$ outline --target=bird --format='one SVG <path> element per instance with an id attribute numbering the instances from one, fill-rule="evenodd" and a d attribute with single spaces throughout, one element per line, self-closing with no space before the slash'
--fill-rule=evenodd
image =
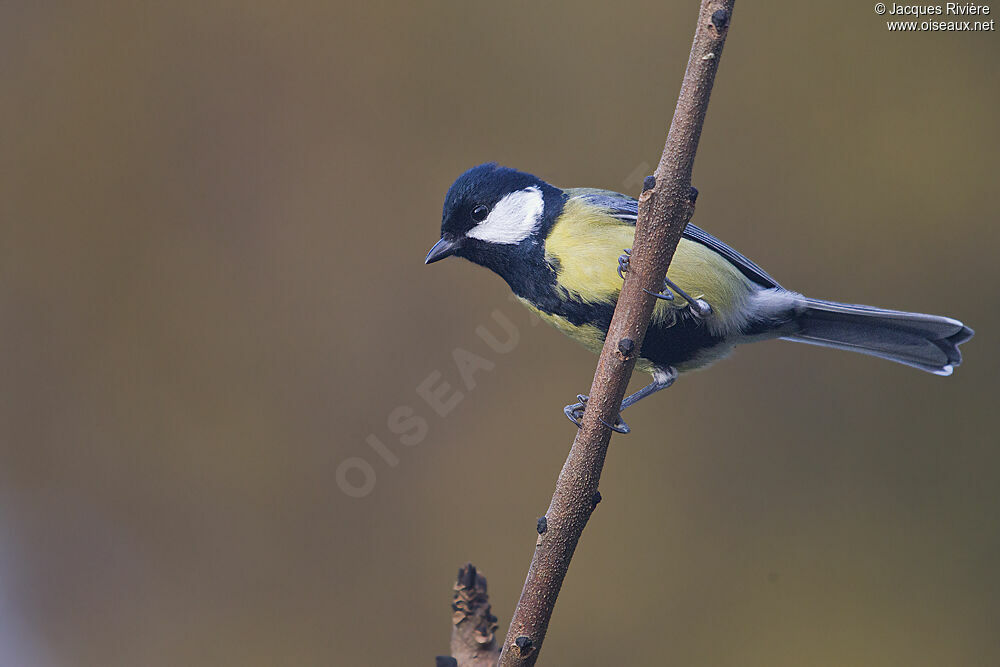
<path id="1" fill-rule="evenodd" d="M 780 339 L 872 355 L 941 376 L 949 376 L 962 360 L 958 346 L 972 338 L 974 331 L 954 318 L 809 298 L 783 287 L 754 262 L 699 227 L 689 222 L 674 253 L 635 366 L 652 376 L 652 382 L 623 400 L 621 410 L 673 384 L 681 373 L 704 368 L 730 354 L 737 345 L 771 339 Z M 638 212 L 638 200 L 614 191 L 590 188 L 558 188 L 529 173 L 487 162 L 467 170 L 451 185 L 444 200 L 440 238 L 425 257 L 425 265 L 456 255 L 495 272 L 506 282 L 517 299 L 546 322 L 595 353 L 601 352 L 628 266 Z M 580 394 L 577 402 L 563 408 L 567 417 L 580 427 L 588 396 Z M 611 428 L 625 434 L 631 429 L 619 416 Z"/>

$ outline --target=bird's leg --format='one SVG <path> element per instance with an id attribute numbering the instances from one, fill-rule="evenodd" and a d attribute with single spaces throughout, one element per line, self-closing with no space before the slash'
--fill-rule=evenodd
<path id="1" fill-rule="evenodd" d="M 644 398 L 672 385 L 678 376 L 677 370 L 671 366 L 665 367 L 654 367 L 653 374 L 653 382 L 625 398 L 620 406 L 620 412 Z M 580 428 L 583 415 L 589 397 L 585 395 L 578 395 L 578 403 L 568 405 L 564 408 L 564 412 L 570 420 Z M 624 422 L 619 413 L 614 424 L 609 424 L 602 420 L 603 424 L 615 432 L 626 434 L 630 432 L 630 427 Z"/>
<path id="2" fill-rule="evenodd" d="M 669 279 L 665 277 L 664 282 L 665 291 L 672 290 L 680 296 L 687 302 L 688 306 L 694 315 L 703 318 L 711 314 L 712 309 L 708 302 L 703 299 L 696 299 L 690 296 Z M 667 298 L 667 300 L 673 300 L 673 294 L 668 297 L 664 294 L 657 293 L 643 289 L 648 293 L 658 298 Z"/>
<path id="3" fill-rule="evenodd" d="M 673 301 L 675 297 L 671 290 L 676 293 L 685 300 L 692 313 L 698 317 L 703 318 L 711 314 L 712 309 L 709 303 L 703 299 L 695 299 L 689 295 L 672 281 L 665 276 L 663 292 L 654 292 L 647 289 L 643 288 L 645 292 L 654 296 L 659 299 Z M 631 249 L 624 249 L 624 254 L 619 257 L 618 275 L 624 280 L 624 275 L 628 270 L 630 261 Z"/>
<path id="4" fill-rule="evenodd" d="M 622 411 L 644 398 L 670 386 L 674 383 L 678 376 L 677 370 L 671 366 L 664 367 L 654 367 L 652 374 L 653 378 L 652 382 L 624 399 L 621 406 Z"/>

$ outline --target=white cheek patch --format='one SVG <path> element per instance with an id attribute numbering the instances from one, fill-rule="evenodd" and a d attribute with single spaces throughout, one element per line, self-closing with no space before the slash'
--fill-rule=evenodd
<path id="1" fill-rule="evenodd" d="M 525 189 L 511 193 L 503 197 L 493 208 L 485 219 L 467 232 L 466 236 L 493 243 L 504 244 L 516 244 L 530 236 L 539 226 L 544 207 L 543 195 L 537 186 L 532 186 Z"/>

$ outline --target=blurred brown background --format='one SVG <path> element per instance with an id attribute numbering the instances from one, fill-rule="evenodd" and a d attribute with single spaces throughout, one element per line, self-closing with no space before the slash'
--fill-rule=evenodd
<path id="1" fill-rule="evenodd" d="M 450 587 L 458 565 L 472 559 L 487 575 L 502 630 L 509 620 L 534 544 L 534 531 L 574 432 L 560 408 L 589 386 L 596 359 L 545 326 L 534 327 L 497 277 L 462 261 L 421 265 L 437 235 L 443 194 L 462 169 L 490 159 L 529 170 L 556 184 L 634 191 L 659 155 L 690 44 L 696 3 L 337 3 L 321 2 L 13 3 L 0 5 L 0 555 L 0 665 L 419 665 L 448 650 Z M 889 34 L 869 3 L 738 4 L 694 173 L 701 195 L 696 221 L 761 263 L 784 284 L 814 296 L 954 315 L 978 330 L 961 369 L 944 379 L 870 358 L 777 342 L 753 346 L 634 410 L 632 435 L 615 439 L 601 488 L 605 498 L 583 539 L 552 622 L 542 661 L 550 665 L 994 665 L 1000 663 L 1000 458 L 995 391 L 998 365 L 998 39 L 996 33 Z M 453 349 L 469 349 L 496 364 L 444 419 L 417 396 L 416 387 L 433 373 L 458 388 Z M 520 344 L 506 356 L 491 352 L 474 332 L 497 309 L 518 326 Z M 403 445 L 386 422 L 399 405 L 426 419 L 428 434 L 415 446 Z M 362 498 L 341 491 L 367 482 L 354 456 L 372 468 L 375 486 Z M 391 452 L 392 467 L 365 441 L 372 434 Z"/>

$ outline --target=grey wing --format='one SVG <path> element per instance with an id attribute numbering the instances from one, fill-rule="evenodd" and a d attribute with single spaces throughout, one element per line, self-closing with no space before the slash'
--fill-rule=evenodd
<path id="1" fill-rule="evenodd" d="M 766 288 L 780 287 L 777 282 L 755 263 L 717 238 L 689 222 L 683 234 L 684 238 L 697 242 L 713 250 L 724 257 L 740 270 L 744 275 L 756 283 Z M 637 217 L 638 201 L 622 194 L 607 190 L 580 188 L 565 191 L 572 197 L 581 197 L 589 203 L 607 210 L 614 217 L 634 225 Z"/>

